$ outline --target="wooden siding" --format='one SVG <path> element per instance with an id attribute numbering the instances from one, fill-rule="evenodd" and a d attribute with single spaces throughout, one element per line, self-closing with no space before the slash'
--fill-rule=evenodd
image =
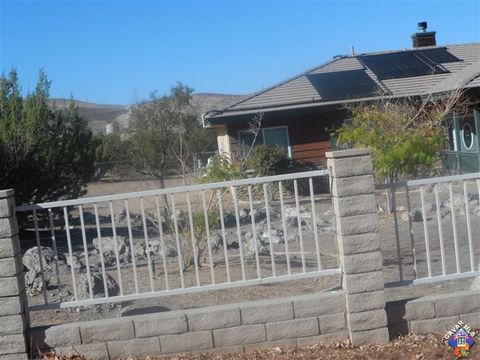
<path id="1" fill-rule="evenodd" d="M 329 131 L 325 130 L 334 122 L 338 122 L 346 116 L 343 112 L 332 112 L 321 114 L 314 114 L 276 119 L 270 119 L 262 124 L 263 128 L 274 126 L 288 126 L 290 144 L 292 151 L 293 160 L 302 164 L 308 164 L 317 165 L 326 163 L 325 152 L 331 150 L 331 145 Z M 238 131 L 246 128 L 245 124 L 228 124 L 228 132 L 230 140 L 231 157 L 235 160 L 237 153 Z"/>

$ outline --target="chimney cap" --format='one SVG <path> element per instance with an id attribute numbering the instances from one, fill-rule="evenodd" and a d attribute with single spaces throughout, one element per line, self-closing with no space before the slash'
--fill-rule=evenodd
<path id="1" fill-rule="evenodd" d="M 425 21 L 421 21 L 423 22 L 418 22 L 417 27 L 418 25 L 418 30 L 423 31 L 421 32 L 426 32 L 427 26 L 427 22 Z"/>

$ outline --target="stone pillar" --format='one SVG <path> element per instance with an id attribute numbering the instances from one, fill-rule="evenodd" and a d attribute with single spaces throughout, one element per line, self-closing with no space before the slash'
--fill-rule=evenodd
<path id="1" fill-rule="evenodd" d="M 27 359 L 27 352 L 25 332 L 27 327 L 28 317 L 26 310 L 26 300 L 22 259 L 20 251 L 20 242 L 18 236 L 18 227 L 15 212 L 14 190 L 0 190 L 0 360 L 18 360 Z"/>
<path id="2" fill-rule="evenodd" d="M 336 225 L 337 241 L 339 249 L 339 258 L 343 273 L 342 285 L 346 295 L 347 323 L 350 339 L 354 345 L 387 343 L 389 339 L 384 293 L 384 282 L 378 230 L 378 220 L 376 210 L 375 190 L 370 149 L 355 149 L 342 151 L 326 152 L 327 163 L 331 176 L 331 187 Z"/>

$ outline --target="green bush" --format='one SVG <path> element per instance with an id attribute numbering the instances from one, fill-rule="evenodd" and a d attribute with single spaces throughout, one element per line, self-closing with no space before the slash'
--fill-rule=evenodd
<path id="1" fill-rule="evenodd" d="M 211 160 L 207 166 L 205 174 L 200 178 L 199 182 L 202 183 L 220 182 L 232 180 L 239 179 L 243 177 L 242 167 L 240 163 L 231 162 L 226 156 L 219 155 L 215 155 Z"/>
<path id="2" fill-rule="evenodd" d="M 274 147 L 263 144 L 254 147 L 248 157 L 244 161 L 244 168 L 253 172 L 255 176 L 268 176 L 286 172 L 290 164 L 290 160 L 284 148 L 277 146 Z"/>

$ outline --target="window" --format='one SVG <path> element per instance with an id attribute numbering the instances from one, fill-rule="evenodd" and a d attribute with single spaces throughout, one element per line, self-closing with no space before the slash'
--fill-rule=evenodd
<path id="1" fill-rule="evenodd" d="M 476 151 L 477 147 L 477 137 L 476 130 L 475 121 L 473 116 L 469 115 L 470 116 L 463 116 L 458 118 L 459 141 L 461 149 L 458 150 L 463 151 L 468 151 L 466 152 Z"/>
<path id="2" fill-rule="evenodd" d="M 275 127 L 261 128 L 256 140 L 255 141 L 255 145 L 264 144 L 272 146 L 279 146 L 284 148 L 291 159 L 292 155 L 288 132 L 288 126 L 281 126 Z M 253 143 L 254 139 L 254 134 L 247 130 L 240 130 L 238 133 L 238 139 L 242 155 L 245 155 L 251 147 Z"/>
<path id="3" fill-rule="evenodd" d="M 472 148 L 473 142 L 473 131 L 469 123 L 464 123 L 462 131 L 462 137 L 463 143 L 466 149 L 470 150 Z"/>

